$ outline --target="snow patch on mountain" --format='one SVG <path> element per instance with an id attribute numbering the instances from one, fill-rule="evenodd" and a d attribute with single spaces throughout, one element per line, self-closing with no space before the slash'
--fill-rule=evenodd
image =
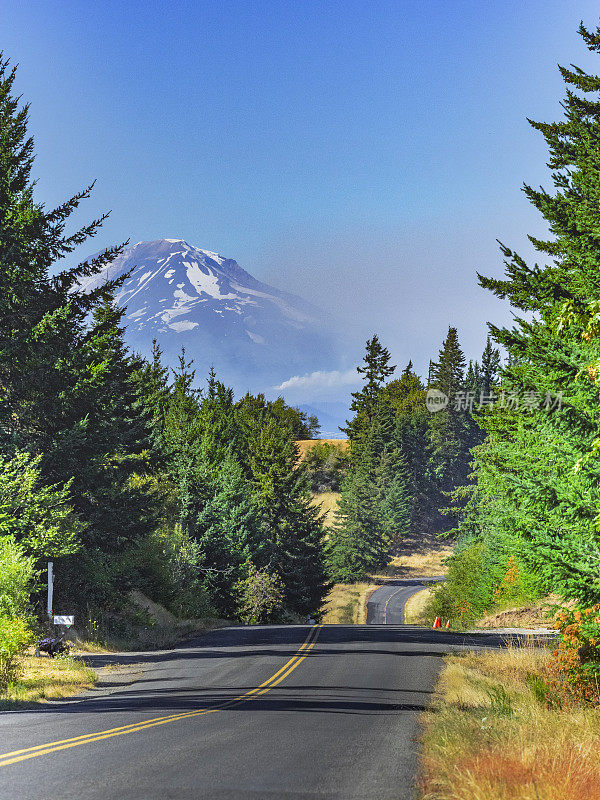
<path id="1" fill-rule="evenodd" d="M 148 356 L 153 338 L 158 340 L 170 365 L 174 366 L 181 347 L 185 346 L 187 356 L 194 359 L 199 374 L 213 364 L 233 384 L 243 380 L 243 390 L 253 387 L 263 388 L 289 376 L 333 367 L 334 337 L 324 321 L 324 315 L 300 298 L 258 281 L 235 261 L 213 251 L 196 248 L 180 238 L 139 242 L 128 248 L 101 272 L 82 281 L 81 288 L 89 292 L 108 280 L 126 277 L 115 295 L 115 301 L 125 309 L 126 338 L 133 349 Z"/>

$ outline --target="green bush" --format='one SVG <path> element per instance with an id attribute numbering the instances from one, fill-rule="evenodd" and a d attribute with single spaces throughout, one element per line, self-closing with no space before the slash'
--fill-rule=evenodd
<path id="1" fill-rule="evenodd" d="M 15 679 L 15 657 L 31 642 L 33 635 L 28 620 L 28 610 L 29 594 L 33 573 L 33 559 L 25 555 L 22 549 L 11 536 L 0 536 L 0 692 L 5 690 L 7 685 Z"/>
<path id="2" fill-rule="evenodd" d="M 33 638 L 32 632 L 25 620 L 17 618 L 0 617 L 0 692 L 5 691 L 8 685 L 16 679 L 17 675 L 15 657 L 29 645 Z"/>
<path id="3" fill-rule="evenodd" d="M 9 618 L 15 617 L 25 613 L 28 608 L 30 590 L 33 577 L 33 558 L 26 556 L 21 546 L 17 544 L 12 536 L 0 536 L 0 617 Z"/>
<path id="4" fill-rule="evenodd" d="M 49 486 L 43 484 L 40 469 L 41 457 L 34 457 L 28 453 L 20 452 L 11 458 L 0 457 L 0 534 L 13 536 L 16 541 L 23 545 L 27 553 L 33 555 L 38 561 L 75 553 L 79 548 L 81 535 L 86 527 L 73 512 L 70 503 L 70 484 Z"/>
<path id="5" fill-rule="evenodd" d="M 237 584 L 237 589 L 239 594 L 240 618 L 248 624 L 261 624 L 279 621 L 283 612 L 284 590 L 281 578 L 264 570 L 257 570 L 254 566 L 250 565 L 248 577 Z"/>
<path id="6" fill-rule="evenodd" d="M 305 454 L 303 461 L 303 467 L 307 476 L 310 490 L 316 493 L 332 491 L 340 491 L 342 481 L 348 469 L 348 451 L 338 444 L 331 442 L 317 442 L 310 447 Z"/>
<path id="7" fill-rule="evenodd" d="M 484 542 L 472 542 L 450 558 L 447 580 L 435 587 L 433 597 L 427 610 L 427 614 L 434 618 L 439 615 L 442 619 L 449 619 L 454 627 L 460 628 L 468 626 L 492 610 L 530 601 L 536 597 L 535 581 L 526 568 L 514 555 L 502 554 L 490 551 Z"/>
<path id="8" fill-rule="evenodd" d="M 561 690 L 566 695 L 600 707 L 600 604 L 588 608 L 580 607 L 572 609 L 564 608 L 557 612 L 555 626 L 560 634 L 558 646 L 554 653 L 554 659 L 550 667 L 553 687 Z"/>
<path id="9" fill-rule="evenodd" d="M 182 619 L 196 619 L 217 616 L 205 586 L 206 573 L 198 567 L 203 561 L 203 555 L 199 543 L 182 530 L 181 525 L 176 524 L 171 528 L 163 528 L 150 534 L 135 545 L 126 556 L 128 571 L 135 582 L 135 586 L 156 602 L 161 604 L 176 616 Z"/>

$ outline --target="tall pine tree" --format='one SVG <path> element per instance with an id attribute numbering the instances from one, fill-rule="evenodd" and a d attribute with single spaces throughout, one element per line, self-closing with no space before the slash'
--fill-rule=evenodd
<path id="1" fill-rule="evenodd" d="M 479 277 L 482 285 L 509 302 L 519 315 L 511 329 L 489 326 L 494 339 L 506 348 L 508 361 L 502 372 L 501 400 L 482 419 L 488 438 L 474 453 L 475 484 L 461 529 L 462 539 L 482 549 L 487 567 L 472 577 L 474 592 L 485 593 L 489 605 L 495 595 L 489 565 L 496 564 L 496 577 L 504 572 L 509 558 L 516 560 L 519 573 L 541 592 L 554 590 L 590 603 L 600 601 L 600 379 L 599 295 L 600 287 L 600 174 L 598 153 L 600 145 L 600 78 L 573 66 L 559 69 L 567 87 L 564 103 L 565 118 L 556 123 L 529 122 L 547 140 L 553 192 L 524 185 L 525 194 L 547 223 L 551 237 L 546 240 L 529 237 L 545 263 L 528 265 L 521 256 L 502 244 L 506 273 L 503 279 Z M 590 32 L 581 24 L 579 32 L 591 52 L 600 52 L 600 28 Z"/>
<path id="2" fill-rule="evenodd" d="M 473 425 L 467 401 L 464 372 L 465 358 L 459 343 L 457 329 L 451 326 L 439 352 L 438 360 L 431 365 L 430 374 L 430 387 L 442 391 L 449 399 L 447 408 L 431 414 L 430 420 L 431 464 L 436 480 L 440 506 L 448 506 L 447 495 L 457 487 L 466 483 L 469 471 L 469 450 L 472 445 Z M 450 527 L 455 520 L 452 516 L 449 522 Z"/>
<path id="3" fill-rule="evenodd" d="M 363 389 L 353 394 L 352 409 L 356 414 L 347 427 L 350 443 L 350 459 L 348 475 L 344 481 L 335 525 L 330 534 L 327 547 L 328 570 L 332 580 L 345 582 L 359 580 L 370 570 L 384 567 L 389 561 L 393 551 L 393 546 L 408 530 L 410 525 L 412 498 L 409 484 L 410 472 L 402 447 L 403 440 L 392 406 L 385 392 L 385 381 L 396 368 L 389 365 L 390 354 L 375 335 L 367 343 L 363 366 L 357 367 L 364 380 Z"/>
<path id="4" fill-rule="evenodd" d="M 56 272 L 56 264 L 98 231 L 105 217 L 95 220 L 70 234 L 65 230 L 71 216 L 92 191 L 91 185 L 49 212 L 34 199 L 33 164 L 33 141 L 27 134 L 28 111 L 13 94 L 16 71 L 0 56 L 0 346 L 0 451 L 11 456 L 19 449 L 40 457 L 41 481 L 63 484 L 70 480 L 73 506 L 85 524 L 84 541 L 103 556 L 104 572 L 98 563 L 87 573 L 84 561 L 88 550 L 83 547 L 71 572 L 74 578 L 86 573 L 89 583 L 87 599 L 96 584 L 116 585 L 115 553 L 123 553 L 128 544 L 147 530 L 144 508 L 148 505 L 128 479 L 145 446 L 146 432 L 133 417 L 127 401 L 132 392 L 130 366 L 122 343 L 119 314 L 111 308 L 112 293 L 119 283 L 109 281 L 88 293 L 79 288 L 82 279 L 98 272 L 120 252 L 120 247 L 108 249 L 92 260 Z M 74 600 L 83 600 L 83 591 L 71 583 Z"/>

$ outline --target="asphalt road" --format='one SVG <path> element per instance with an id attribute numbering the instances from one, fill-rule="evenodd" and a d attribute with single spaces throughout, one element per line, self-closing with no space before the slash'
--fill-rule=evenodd
<path id="1" fill-rule="evenodd" d="M 387 624 L 400 625 L 404 624 L 404 607 L 406 602 L 411 596 L 425 588 L 426 584 L 445 580 L 444 575 L 426 578 L 412 579 L 400 579 L 388 582 L 373 592 L 367 604 L 367 624 Z"/>
<path id="2" fill-rule="evenodd" d="M 39 710 L 0 713 L 0 800 L 163 800 L 181 798 L 299 800 L 413 798 L 419 713 L 427 706 L 444 651 L 465 643 L 457 634 L 389 625 L 363 626 L 279 626 L 220 629 L 170 652 L 125 655 L 115 659 L 138 670 L 137 680 L 83 700 L 49 704 Z M 477 645 L 498 645 L 497 636 L 479 637 Z M 96 657 L 96 663 L 116 658 Z"/>

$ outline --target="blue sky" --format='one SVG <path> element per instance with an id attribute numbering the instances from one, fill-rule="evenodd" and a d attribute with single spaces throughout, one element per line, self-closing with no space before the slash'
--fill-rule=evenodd
<path id="1" fill-rule="evenodd" d="M 548 184 L 544 144 L 525 119 L 557 119 L 563 90 L 556 62 L 599 70 L 598 58 L 589 54 L 576 32 L 580 18 L 591 28 L 598 24 L 598 3 L 557 0 L 410 0 L 380 1 L 231 0 L 183 2 L 3 0 L 0 15 L 3 49 L 19 66 L 18 89 L 31 104 L 31 127 L 36 139 L 38 198 L 52 206 L 95 178 L 98 185 L 80 220 L 112 208 L 112 216 L 86 254 L 116 241 L 174 237 L 234 258 L 255 276 L 308 298 L 339 319 L 349 334 L 341 373 L 360 358 L 363 341 L 376 330 L 401 365 L 411 357 L 422 372 L 437 350 L 449 323 L 457 326 L 468 357 L 477 357 L 485 342 L 485 321 L 508 321 L 508 309 L 477 287 L 475 271 L 499 274 L 502 268 L 496 237 L 528 254 L 526 235 L 544 230 L 520 191 L 522 181 Z"/>

